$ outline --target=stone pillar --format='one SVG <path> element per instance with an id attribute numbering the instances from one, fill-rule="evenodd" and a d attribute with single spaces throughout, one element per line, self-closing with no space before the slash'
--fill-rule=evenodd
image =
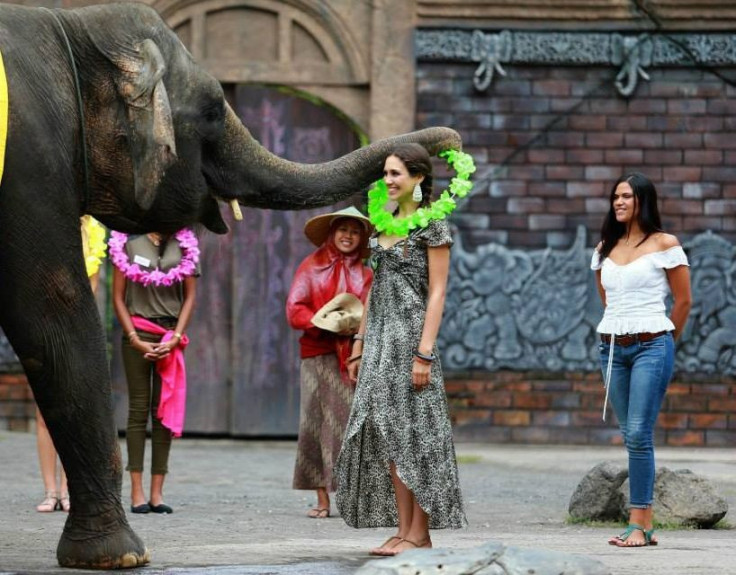
<path id="1" fill-rule="evenodd" d="M 375 140 L 401 133 L 412 131 L 415 126 L 415 63 L 413 45 L 413 35 L 415 24 L 416 0 L 374 0 L 372 23 L 372 49 L 370 107 L 370 139 Z"/>

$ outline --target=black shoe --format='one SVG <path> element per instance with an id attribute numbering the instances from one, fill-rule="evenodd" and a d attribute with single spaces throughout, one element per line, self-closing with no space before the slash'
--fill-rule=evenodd
<path id="1" fill-rule="evenodd" d="M 132 513 L 141 514 L 145 514 L 149 513 L 152 509 L 149 503 L 146 503 L 135 506 L 131 505 L 131 511 Z"/>
<path id="2" fill-rule="evenodd" d="M 173 509 L 169 506 L 163 503 L 157 505 L 153 505 L 150 501 L 147 505 L 150 511 L 154 513 L 165 514 L 169 514 L 173 513 Z"/>

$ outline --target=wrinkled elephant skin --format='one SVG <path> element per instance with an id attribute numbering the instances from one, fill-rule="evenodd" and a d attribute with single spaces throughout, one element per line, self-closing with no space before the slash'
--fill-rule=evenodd
<path id="1" fill-rule="evenodd" d="M 177 37 L 151 8 L 141 4 L 127 3 L 57 11 L 0 4 L 0 45 L 6 68 L 10 102 L 5 170 L 0 188 L 0 323 L 20 360 L 68 475 L 71 507 L 57 551 L 58 563 L 66 567 L 101 569 L 141 566 L 149 561 L 148 551 L 127 523 L 121 497 L 122 467 L 117 441 L 104 333 L 84 269 L 78 216 L 88 212 L 111 228 L 135 234 L 154 230 L 170 232 L 198 222 L 218 233 L 227 232 L 217 201 L 237 199 L 242 205 L 261 208 L 300 209 L 332 204 L 362 189 L 381 174 L 384 155 L 398 141 L 418 141 L 432 153 L 461 146 L 458 135 L 450 129 L 435 128 L 380 141 L 329 163 L 303 166 L 276 157 L 258 145 L 225 102 L 220 84 L 198 67 Z M 75 78 L 63 35 L 67 35 L 79 74 L 83 115 L 77 104 Z"/>

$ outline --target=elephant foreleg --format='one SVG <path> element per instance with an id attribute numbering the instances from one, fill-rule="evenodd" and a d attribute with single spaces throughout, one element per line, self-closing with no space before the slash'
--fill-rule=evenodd
<path id="1" fill-rule="evenodd" d="M 2 324 L 22 363 L 67 475 L 71 507 L 57 550 L 57 560 L 62 567 L 105 569 L 140 566 L 149 562 L 149 554 L 143 543 L 129 526 L 121 502 L 122 470 L 116 430 L 114 425 L 110 378 L 105 351 L 105 338 L 89 285 L 80 265 L 78 270 L 56 265 L 49 270 L 43 280 L 23 289 L 6 291 L 2 303 Z"/>

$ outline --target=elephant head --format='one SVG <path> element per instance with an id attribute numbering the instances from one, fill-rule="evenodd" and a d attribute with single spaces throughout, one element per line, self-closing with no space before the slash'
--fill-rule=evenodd
<path id="1" fill-rule="evenodd" d="M 377 142 L 331 162 L 311 165 L 289 162 L 270 153 L 253 138 L 226 102 L 220 84 L 195 63 L 183 44 L 152 9 L 138 3 L 112 6 L 95 6 L 64 13 L 65 22 L 82 39 L 88 38 L 86 59 L 97 65 L 84 67 L 84 83 L 94 94 L 87 97 L 87 122 L 91 125 L 92 179 L 93 196 L 87 211 L 111 227 L 131 232 L 151 229 L 171 231 L 199 221 L 212 231 L 223 234 L 227 229 L 219 213 L 218 200 L 236 200 L 244 206 L 278 209 L 303 209 L 332 204 L 366 187 L 381 175 L 384 157 L 396 142 L 413 141 L 423 144 L 432 153 L 461 146 L 457 132 L 444 128 L 434 128 Z"/>

